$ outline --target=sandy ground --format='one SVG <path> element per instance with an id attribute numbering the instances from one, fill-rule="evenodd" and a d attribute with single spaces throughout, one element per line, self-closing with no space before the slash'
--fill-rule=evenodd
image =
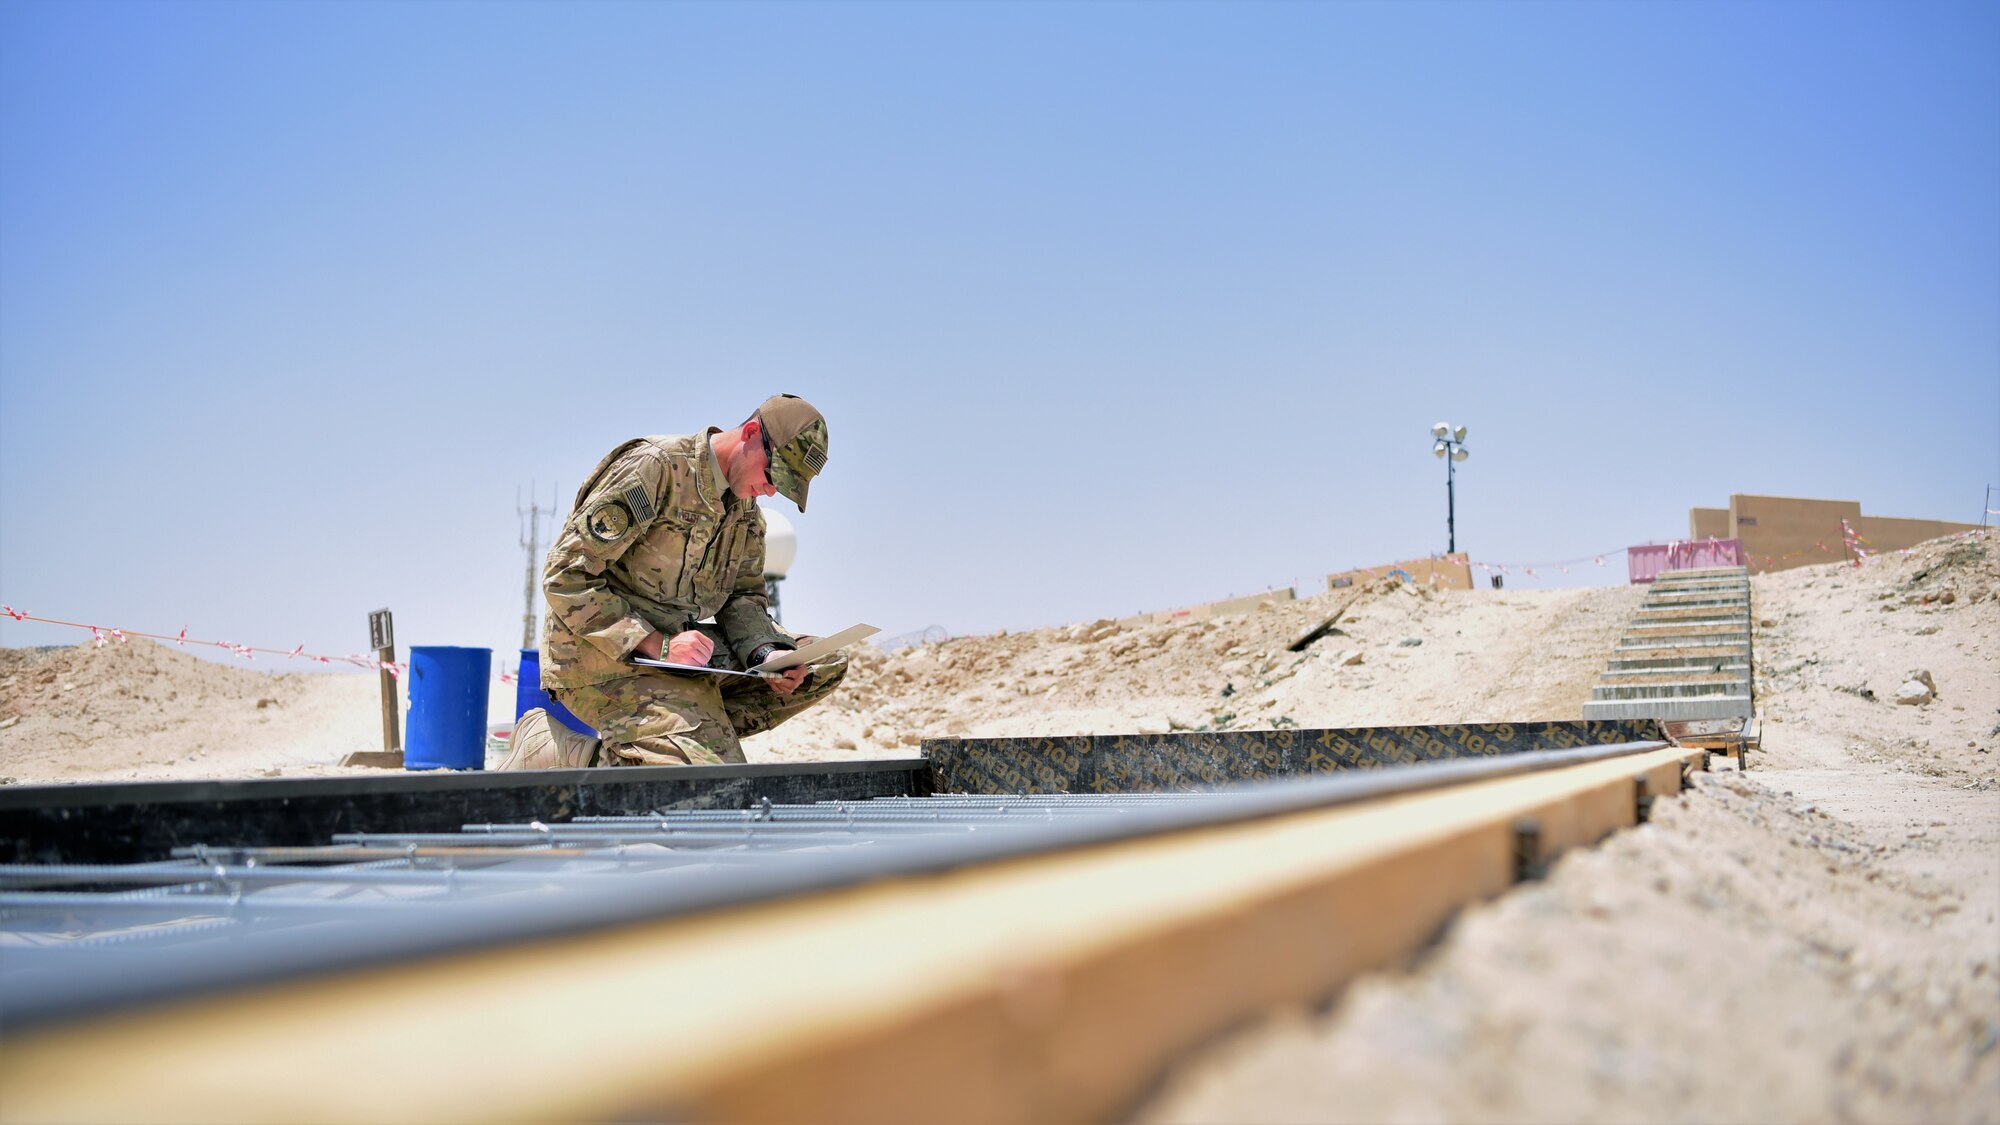
<path id="1" fill-rule="evenodd" d="M 1316 1010 L 1283 1012 L 1186 1062 L 1138 1117 L 1145 1122 L 1431 1121 L 1749 1121 L 1988 1122 L 2000 1120 L 2000 659 L 2000 571 L 1989 543 L 1959 541 L 1875 561 L 1860 570 L 1826 565 L 1754 581 L 1755 645 L 1765 750 L 1748 774 L 1717 772 L 1641 828 L 1559 862 L 1547 880 L 1465 913 L 1408 971 L 1366 978 Z M 1890 701 L 1917 670 L 1930 672 L 1939 698 L 1921 706 Z"/>
<path id="2" fill-rule="evenodd" d="M 2000 543 L 1945 540 L 1854 568 L 1828 565 L 1757 578 L 1752 587 L 1764 751 L 1748 775 L 1718 772 L 1641 828 L 1561 861 L 1546 880 L 1466 912 L 1409 967 L 1369 977 L 1310 1009 L 1274 1013 L 1186 1060 L 1138 1113 L 1142 1121 L 2000 1121 Z M 1362 591 L 1336 634 L 1295 655 L 1285 646 L 1351 592 L 1200 623 L 1122 629 L 1107 621 L 856 655 L 848 687 L 815 711 L 745 744 L 753 761 L 914 755 L 921 737 L 1574 718 L 1641 592 L 1634 588 L 1437 594 L 1385 587 Z M 342 753 L 379 746 L 378 689 L 373 675 L 274 675 L 202 661 L 138 641 L 123 647 L 0 651 L 0 773 L 15 783 L 337 773 Z M 1936 699 L 1898 705 L 1897 692 L 1917 672 L 1929 673 Z M 509 718 L 512 687 L 495 683 L 494 718 Z"/>

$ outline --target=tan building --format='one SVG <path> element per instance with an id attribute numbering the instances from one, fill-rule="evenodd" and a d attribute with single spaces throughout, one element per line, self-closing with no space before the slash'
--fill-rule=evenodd
<path id="1" fill-rule="evenodd" d="M 1384 566 L 1342 572 L 1328 576 L 1329 590 L 1367 583 L 1398 571 L 1415 583 L 1442 589 L 1473 589 L 1473 584 L 1468 553 L 1458 553 L 1404 561 Z"/>
<path id="2" fill-rule="evenodd" d="M 1746 560 L 1753 574 L 1849 558 L 1841 523 L 1844 518 L 1870 552 L 1896 550 L 1938 537 L 1979 529 L 1980 525 L 1945 521 L 1862 515 L 1859 502 L 1732 494 L 1728 508 L 1690 508 L 1690 538 L 1741 539 Z"/>

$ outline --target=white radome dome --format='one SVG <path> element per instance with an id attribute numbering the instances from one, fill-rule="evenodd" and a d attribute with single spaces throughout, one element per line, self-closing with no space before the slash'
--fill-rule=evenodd
<path id="1" fill-rule="evenodd" d="M 784 578 L 796 556 L 797 546 L 797 536 L 792 524 L 783 514 L 774 508 L 759 505 L 766 529 L 766 557 L 764 569 L 765 577 Z"/>

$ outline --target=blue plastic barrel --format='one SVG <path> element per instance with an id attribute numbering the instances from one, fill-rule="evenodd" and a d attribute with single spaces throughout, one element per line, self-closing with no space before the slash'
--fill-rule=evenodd
<path id="1" fill-rule="evenodd" d="M 484 769 L 486 722 L 492 653 L 489 648 L 446 646 L 413 646 L 410 651 L 409 709 L 404 760 L 406 769 Z"/>
<path id="2" fill-rule="evenodd" d="M 529 710 L 540 707 L 572 730 L 590 737 L 596 737 L 596 732 L 543 690 L 540 685 L 539 649 L 521 649 L 519 671 L 517 682 L 515 716 L 517 720 Z"/>

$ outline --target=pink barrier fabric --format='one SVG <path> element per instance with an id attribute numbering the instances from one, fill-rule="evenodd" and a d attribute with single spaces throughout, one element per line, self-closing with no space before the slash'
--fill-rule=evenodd
<path id="1" fill-rule="evenodd" d="M 1673 541 L 1663 544 L 1651 544 L 1629 547 L 1627 553 L 1630 582 L 1636 584 L 1651 583 L 1661 572 L 1745 565 L 1741 539 L 1711 539 L 1704 540 Z"/>

